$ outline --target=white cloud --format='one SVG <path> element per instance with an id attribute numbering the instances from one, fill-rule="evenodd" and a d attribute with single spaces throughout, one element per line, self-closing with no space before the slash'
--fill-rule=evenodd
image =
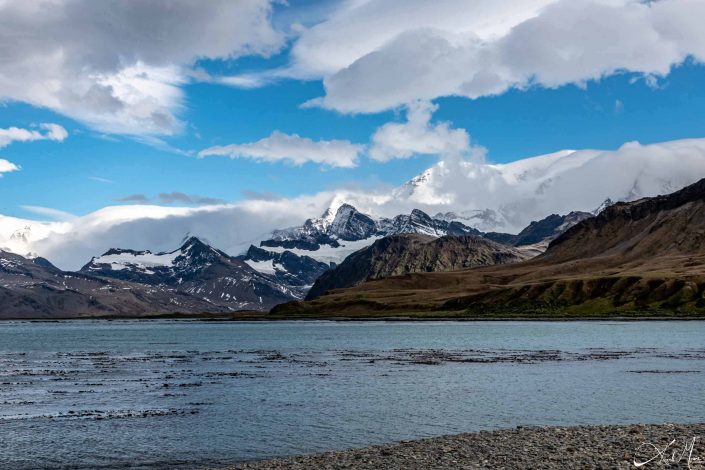
<path id="1" fill-rule="evenodd" d="M 34 251 L 65 269 L 77 269 L 93 257 L 113 247 L 159 250 L 172 250 L 188 234 L 202 237 L 218 248 L 232 254 L 240 254 L 251 243 L 257 243 L 273 230 L 301 224 L 306 218 L 320 216 L 326 208 L 348 202 L 365 212 L 380 216 L 392 216 L 418 208 L 430 213 L 453 211 L 465 218 L 465 222 L 486 230 L 519 231 L 530 222 L 554 213 L 564 214 L 573 210 L 594 210 L 606 199 L 629 200 L 672 192 L 705 177 L 705 139 L 690 139 L 647 145 L 629 143 L 616 150 L 570 150 L 499 165 L 458 159 L 444 159 L 407 184 L 393 190 L 351 189 L 325 192 L 291 199 L 259 196 L 233 204 L 196 207 L 170 207 L 147 205 L 112 206 L 75 219 L 53 222 L 40 222 L 0 216 L 0 247 L 22 254 Z M 17 230 L 25 232 L 27 225 L 31 228 L 27 241 L 13 235 Z"/>
<path id="2" fill-rule="evenodd" d="M 216 156 L 226 156 L 232 158 L 249 158 L 261 161 L 271 162 L 284 161 L 297 165 L 301 165 L 308 162 L 334 167 L 352 168 L 356 166 L 358 158 L 364 147 L 345 140 L 323 140 L 315 141 L 309 138 L 301 137 L 296 134 L 285 134 L 275 130 L 271 135 L 253 143 L 237 144 L 210 147 L 199 152 L 199 157 Z"/>
<path id="3" fill-rule="evenodd" d="M 76 218 L 76 216 L 68 212 L 52 208 L 45 207 L 41 206 L 29 205 L 21 205 L 20 207 L 25 210 L 36 214 L 42 216 L 47 217 L 52 220 L 66 221 L 71 220 Z"/>
<path id="4" fill-rule="evenodd" d="M 9 161 L 4 159 L 0 159 L 0 176 L 1 178 L 4 173 L 7 173 L 15 171 L 19 171 L 20 167 L 17 165 Z"/>
<path id="5" fill-rule="evenodd" d="M 25 142 L 41 140 L 48 140 L 61 142 L 67 138 L 68 133 L 61 125 L 50 123 L 44 123 L 39 126 L 44 132 L 15 127 L 4 128 L 0 128 L 0 149 L 14 142 Z"/>
<path id="6" fill-rule="evenodd" d="M 181 128 L 179 114 L 183 106 L 182 86 L 190 77 L 188 69 L 198 59 L 225 59 L 251 54 L 269 55 L 283 44 L 283 38 L 270 24 L 271 5 L 269 0 L 213 0 L 205 3 L 197 0 L 156 0 L 147 2 L 123 1 L 98 2 L 91 0 L 54 0 L 41 2 L 0 1 L 0 43 L 7 47 L 0 47 L 0 100 L 16 100 L 51 109 L 81 121 L 104 132 L 139 135 L 148 134 L 172 134 Z"/>
<path id="7" fill-rule="evenodd" d="M 425 0 L 370 0 L 366 1 L 348 0 L 340 3 L 340 7 L 324 21 L 302 32 L 292 49 L 292 66 L 288 73 L 301 78 L 317 78 L 331 75 L 349 66 L 362 57 L 381 49 L 399 35 L 411 30 L 432 29 L 460 34 L 472 34 L 481 39 L 485 40 L 504 35 L 512 26 L 536 15 L 540 8 L 556 0 L 523 0 L 519 2 L 508 0 L 436 0 L 432 2 Z M 397 62 L 388 62 L 389 69 L 395 67 Z"/>
<path id="8" fill-rule="evenodd" d="M 89 179 L 93 181 L 108 184 L 113 184 L 116 182 L 110 179 L 96 176 L 88 176 L 88 180 Z"/>
<path id="9" fill-rule="evenodd" d="M 407 106 L 407 121 L 403 123 L 388 123 L 378 128 L 373 135 L 369 155 L 373 159 L 384 162 L 393 159 L 403 159 L 419 154 L 438 155 L 442 157 L 467 157 L 472 153 L 476 156 L 485 154 L 480 147 L 470 147 L 470 137 L 464 129 L 454 129 L 448 122 L 431 123 L 431 116 L 439 107 L 427 101 L 416 101 Z"/>
<path id="10" fill-rule="evenodd" d="M 572 83 L 578 85 L 623 71 L 641 73 L 651 81 L 656 77 L 667 75 L 671 68 L 691 56 L 700 61 L 705 60 L 705 30 L 698 25 L 697 18 L 705 17 L 705 2 L 698 0 L 663 0 L 656 2 L 642 2 L 635 0 L 539 0 L 521 3 L 502 1 L 420 1 L 371 0 L 366 2 L 349 2 L 326 21 L 303 32 L 292 51 L 291 75 L 311 78 L 324 77 L 325 96 L 311 103 L 344 112 L 376 112 L 418 100 L 454 95 L 474 98 L 502 93 L 512 88 L 522 89 L 534 85 L 556 87 Z"/>

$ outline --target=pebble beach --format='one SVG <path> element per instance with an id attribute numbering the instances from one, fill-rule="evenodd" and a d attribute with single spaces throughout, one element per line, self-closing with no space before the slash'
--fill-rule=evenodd
<path id="1" fill-rule="evenodd" d="M 636 468 L 705 469 L 705 423 L 694 424 L 630 425 L 555 427 L 522 427 L 496 431 L 471 433 L 395 443 L 341 451 L 245 463 L 232 467 L 227 470 L 300 469 L 510 469 L 522 468 L 549 469 L 586 468 L 623 469 Z"/>

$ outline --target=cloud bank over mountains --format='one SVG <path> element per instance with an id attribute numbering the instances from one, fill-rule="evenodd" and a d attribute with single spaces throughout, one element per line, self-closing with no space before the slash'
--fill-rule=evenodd
<path id="1" fill-rule="evenodd" d="M 334 209 L 347 202 L 372 215 L 389 217 L 418 208 L 431 214 L 455 212 L 448 216 L 485 230 L 516 232 L 531 222 L 552 213 L 564 214 L 573 210 L 594 211 L 608 198 L 614 201 L 629 200 L 671 192 L 705 177 L 705 139 L 688 139 L 649 145 L 629 143 L 614 151 L 585 150 L 577 151 L 568 150 L 505 164 L 494 164 L 455 158 L 444 159 L 406 184 L 391 191 L 332 191 L 292 198 L 257 197 L 232 204 L 191 207 L 168 207 L 149 205 L 132 205 L 108 207 L 84 216 L 56 222 L 40 222 L 0 216 L 0 247 L 22 254 L 35 253 L 45 257 L 65 269 L 76 269 L 93 257 L 115 247 L 164 251 L 171 249 L 189 235 L 195 235 L 232 254 L 238 254 L 250 244 L 265 238 L 271 230 L 300 225 L 306 218 L 319 217 L 329 206 Z"/>

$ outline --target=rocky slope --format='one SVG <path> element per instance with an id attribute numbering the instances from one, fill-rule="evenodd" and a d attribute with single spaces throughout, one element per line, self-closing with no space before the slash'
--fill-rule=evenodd
<path id="1" fill-rule="evenodd" d="M 516 262 L 527 259 L 527 255 L 515 249 L 478 236 L 457 236 L 449 235 L 438 238 L 429 235 L 411 234 L 389 236 L 376 241 L 370 246 L 356 252 L 349 256 L 337 267 L 322 274 L 316 281 L 306 297 L 308 301 L 323 294 L 328 290 L 355 286 L 370 280 L 416 272 L 443 272 L 478 266 L 484 266 Z"/>
<path id="2" fill-rule="evenodd" d="M 581 221 L 593 216 L 593 214 L 586 212 L 573 211 L 566 215 L 552 214 L 538 221 L 533 221 L 517 235 L 495 232 L 483 233 L 484 237 L 499 243 L 515 246 L 524 246 L 542 243 L 547 244 Z"/>
<path id="3" fill-rule="evenodd" d="M 455 315 L 481 316 L 486 315 L 514 316 L 549 315 L 701 315 L 705 312 L 705 179 L 672 194 L 611 205 L 595 217 L 583 220 L 553 241 L 545 253 L 531 260 L 511 265 L 492 266 L 445 273 L 417 273 L 368 282 L 353 288 L 336 291 L 309 302 L 288 304 L 273 310 L 273 314 L 302 315 L 376 315 L 398 312 L 426 312 L 441 311 Z"/>
<path id="4" fill-rule="evenodd" d="M 297 298 L 303 298 L 314 283 L 320 276 L 331 268 L 330 264 L 318 261 L 308 256 L 299 256 L 288 250 L 279 253 L 256 247 L 251 245 L 246 254 L 238 257 L 252 268 L 259 272 L 274 278 L 280 285 L 286 287 Z"/>
<path id="5" fill-rule="evenodd" d="M 242 259 L 231 256 L 204 243 L 196 237 L 191 237 L 178 249 L 171 252 L 154 254 L 148 251 L 140 251 L 113 249 L 98 257 L 94 258 L 79 271 L 83 273 L 104 278 L 118 279 L 147 285 L 168 287 L 201 299 L 217 307 L 231 310 L 254 309 L 267 309 L 276 304 L 301 297 L 303 295 L 277 280 L 276 275 L 259 272 Z"/>

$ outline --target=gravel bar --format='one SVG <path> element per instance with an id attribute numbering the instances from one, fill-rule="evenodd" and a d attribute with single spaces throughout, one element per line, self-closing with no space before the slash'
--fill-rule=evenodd
<path id="1" fill-rule="evenodd" d="M 594 468 L 615 469 L 642 468 L 705 469 L 705 423 L 694 424 L 626 425 L 559 427 L 524 427 L 495 431 L 486 431 L 373 446 L 364 448 L 244 463 L 228 468 L 237 469 L 516 469 L 590 469 Z M 638 467 L 634 463 L 642 463 L 653 458 L 650 462 Z"/>

